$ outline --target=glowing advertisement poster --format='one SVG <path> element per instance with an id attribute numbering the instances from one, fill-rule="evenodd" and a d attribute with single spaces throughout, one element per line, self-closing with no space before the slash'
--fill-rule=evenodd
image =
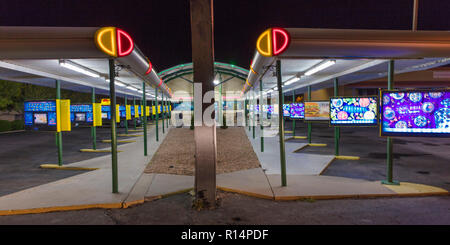
<path id="1" fill-rule="evenodd" d="M 421 137 L 431 136 L 450 137 L 450 89 L 432 91 L 419 90 L 411 91 L 381 91 L 381 112 L 382 114 L 380 132 L 382 136 L 423 136 Z"/>
<path id="2" fill-rule="evenodd" d="M 376 126 L 378 122 L 377 117 L 378 112 L 377 107 L 378 97 L 373 96 L 371 97 L 340 97 L 330 98 L 330 125 L 337 126 Z"/>
<path id="3" fill-rule="evenodd" d="M 305 113 L 304 103 L 293 103 L 292 105 L 291 103 L 290 114 L 290 118 L 293 119 L 304 119 L 305 115 L 304 113 Z"/>
<path id="4" fill-rule="evenodd" d="M 305 107 L 305 120 L 324 121 L 328 121 L 329 119 L 329 111 L 330 107 L 329 105 L 329 101 L 309 101 L 311 102 L 306 102 L 304 103 Z"/>
<path id="5" fill-rule="evenodd" d="M 292 105 L 288 104 L 283 104 L 283 116 L 285 117 L 289 117 L 290 115 L 290 106 Z"/>

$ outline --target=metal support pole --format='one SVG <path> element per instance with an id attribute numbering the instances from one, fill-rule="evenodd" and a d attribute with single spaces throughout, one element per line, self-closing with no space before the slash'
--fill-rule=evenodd
<path id="1" fill-rule="evenodd" d="M 164 135 L 165 132 L 165 117 L 164 108 L 165 110 L 164 105 L 164 93 L 162 93 L 161 107 L 162 119 L 162 131 Z"/>
<path id="2" fill-rule="evenodd" d="M 144 142 L 144 156 L 147 156 L 147 122 L 146 107 L 147 103 L 146 102 L 146 91 L 145 82 L 142 82 L 143 96 L 143 114 L 144 122 L 143 126 Z"/>
<path id="3" fill-rule="evenodd" d="M 295 138 L 296 121 L 296 119 L 294 118 L 292 118 L 292 127 L 293 137 Z M 292 104 L 296 103 L 295 102 L 295 90 L 293 90 L 292 95 Z"/>
<path id="4" fill-rule="evenodd" d="M 387 137 L 387 173 L 386 180 L 382 181 L 383 184 L 392 185 L 396 185 L 400 184 L 396 181 L 393 181 L 393 142 L 391 137 Z M 390 60 L 388 66 L 388 87 L 387 85 L 388 90 L 392 90 L 394 86 L 394 60 Z"/>
<path id="5" fill-rule="evenodd" d="M 96 126 L 91 126 L 91 130 L 92 142 L 93 150 L 96 150 Z M 94 104 L 96 102 L 95 97 L 95 89 L 93 86 L 92 91 L 92 104 Z"/>
<path id="6" fill-rule="evenodd" d="M 418 16 L 419 0 L 414 0 L 413 13 L 412 30 L 413 31 L 417 31 Z"/>
<path id="7" fill-rule="evenodd" d="M 276 61 L 277 87 L 278 87 L 279 102 L 278 104 L 279 118 L 279 131 L 280 153 L 281 175 L 281 182 L 282 186 L 287 186 L 286 171 L 285 147 L 284 130 L 284 124 L 283 122 L 284 120 L 282 104 L 283 102 L 282 83 L 281 70 L 281 62 L 278 58 Z"/>
<path id="8" fill-rule="evenodd" d="M 252 113 L 252 134 L 254 140 L 255 138 L 255 133 L 256 123 L 255 119 L 256 109 L 256 100 L 255 93 L 253 93 L 252 99 L 253 103 L 253 107 L 254 109 Z"/>
<path id="9" fill-rule="evenodd" d="M 263 100 L 263 95 L 262 91 L 263 91 L 262 79 L 260 79 L 260 93 L 259 108 L 260 114 L 259 118 L 260 122 L 260 136 L 261 152 L 264 152 L 264 143 L 263 126 L 263 120 L 264 116 L 263 107 L 264 106 L 262 102 Z"/>
<path id="10" fill-rule="evenodd" d="M 244 101 L 244 107 L 245 121 L 245 125 L 248 125 L 248 117 L 247 119 L 248 114 L 248 110 L 247 108 L 248 104 L 248 100 L 246 98 Z"/>
<path id="11" fill-rule="evenodd" d="M 128 122 L 127 118 L 126 114 L 127 115 L 126 111 L 127 105 L 127 97 L 125 94 L 125 103 L 124 101 L 125 107 L 125 118 L 124 123 L 125 129 L 125 133 L 128 134 Z"/>
<path id="12" fill-rule="evenodd" d="M 222 93 L 222 83 L 220 83 L 219 88 L 219 93 L 218 110 L 218 114 L 219 124 L 221 127 L 225 127 L 224 122 L 224 114 L 223 110 Z"/>
<path id="13" fill-rule="evenodd" d="M 62 132 L 56 132 L 56 142 L 58 150 L 58 165 L 61 166 L 63 165 L 63 157 L 62 138 Z M 56 99 L 61 99 L 61 92 L 60 81 L 58 80 L 56 80 Z"/>
<path id="14" fill-rule="evenodd" d="M 339 156 L 339 148 L 340 132 L 340 128 L 336 126 L 334 127 L 334 131 L 335 149 L 335 156 Z M 335 78 L 334 81 L 334 96 L 338 96 L 338 78 Z"/>
<path id="15" fill-rule="evenodd" d="M 159 141 L 159 130 L 158 132 L 159 126 L 159 121 L 158 104 L 158 88 L 155 88 L 155 115 L 156 119 L 155 117 L 156 125 L 156 141 Z"/>
<path id="16" fill-rule="evenodd" d="M 112 193 L 118 193 L 118 178 L 117 155 L 117 150 L 116 119 L 116 106 L 115 83 L 115 66 L 114 59 L 109 59 L 109 68 L 110 90 L 110 102 L 111 124 L 111 148 L 112 170 Z"/>
<path id="17" fill-rule="evenodd" d="M 138 113 L 138 111 L 137 111 L 135 106 L 136 104 L 134 96 L 133 99 L 133 107 L 135 114 L 133 117 L 134 130 L 136 130 L 136 113 Z"/>
<path id="18" fill-rule="evenodd" d="M 311 122 L 308 122 L 307 125 L 308 130 L 307 135 L 308 139 L 308 143 L 311 143 L 312 139 L 311 140 L 312 132 L 312 126 Z M 311 101 L 311 86 L 308 86 L 308 101 Z"/>
<path id="19" fill-rule="evenodd" d="M 216 206 L 216 154 L 217 156 L 216 140 L 215 111 L 212 112 L 211 118 L 202 118 L 207 112 L 209 115 L 208 106 L 214 106 L 214 96 L 207 101 L 203 101 L 210 91 L 214 91 L 214 54 L 213 25 L 214 21 L 213 12 L 213 0 L 190 0 L 192 51 L 192 57 L 194 74 L 193 75 L 196 92 L 194 98 L 195 109 L 194 113 L 196 114 L 194 127 L 195 149 L 195 202 L 197 207 L 208 208 L 212 208 Z"/>

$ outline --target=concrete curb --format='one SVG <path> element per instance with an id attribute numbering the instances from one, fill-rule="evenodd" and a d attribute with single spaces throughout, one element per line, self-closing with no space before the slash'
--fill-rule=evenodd
<path id="1" fill-rule="evenodd" d="M 96 168 L 80 167 L 76 167 L 64 166 L 60 166 L 56 164 L 44 164 L 40 165 L 40 168 L 46 169 L 50 169 L 67 170 L 83 170 L 90 171 L 97 170 L 100 168 Z"/>

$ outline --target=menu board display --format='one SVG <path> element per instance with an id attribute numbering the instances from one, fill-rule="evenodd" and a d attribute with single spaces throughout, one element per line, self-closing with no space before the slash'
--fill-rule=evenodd
<path id="1" fill-rule="evenodd" d="M 329 101 L 309 101 L 311 102 L 306 102 L 304 103 L 305 107 L 305 120 L 324 121 L 330 120 L 329 119 Z"/>
<path id="2" fill-rule="evenodd" d="M 304 119 L 305 115 L 304 114 L 304 103 L 292 103 L 290 109 L 290 118 L 295 119 Z"/>
<path id="3" fill-rule="evenodd" d="M 290 104 L 283 104 L 283 116 L 285 117 L 289 117 L 290 115 Z"/>
<path id="4" fill-rule="evenodd" d="M 378 112 L 377 107 L 378 97 L 371 96 L 373 97 L 338 97 L 330 98 L 330 124 L 337 126 L 376 126 L 378 122 L 377 123 L 377 118 Z"/>
<path id="5" fill-rule="evenodd" d="M 390 136 L 433 136 L 450 137 L 450 89 L 442 89 L 444 90 L 427 91 L 423 90 L 403 91 L 381 91 L 381 125 L 380 129 L 381 135 Z"/>

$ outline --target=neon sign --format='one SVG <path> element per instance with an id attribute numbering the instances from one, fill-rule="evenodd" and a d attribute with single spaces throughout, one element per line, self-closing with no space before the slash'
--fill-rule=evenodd
<path id="1" fill-rule="evenodd" d="M 113 27 L 103 27 L 96 31 L 95 36 L 95 42 L 98 48 L 102 51 L 110 56 L 117 57 L 121 57 L 129 55 L 133 51 L 134 47 L 134 42 L 129 34 L 121 29 Z"/>
<path id="2" fill-rule="evenodd" d="M 262 55 L 266 57 L 270 57 L 279 55 L 285 51 L 288 47 L 290 43 L 290 38 L 289 34 L 285 29 L 281 28 L 270 28 L 265 31 L 258 37 L 256 47 L 258 52 Z"/>

